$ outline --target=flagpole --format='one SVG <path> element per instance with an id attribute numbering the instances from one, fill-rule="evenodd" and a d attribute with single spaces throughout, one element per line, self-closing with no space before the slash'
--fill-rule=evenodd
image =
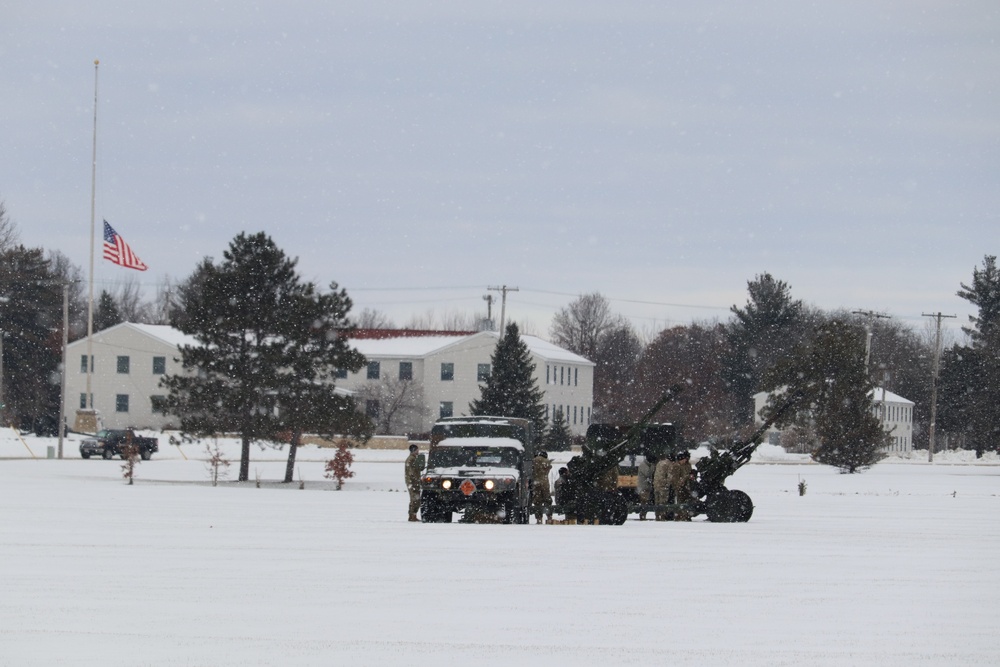
<path id="1" fill-rule="evenodd" d="M 94 411 L 91 382 L 93 359 L 93 343 L 92 339 L 93 331 L 94 281 L 95 228 L 97 144 L 98 77 L 99 60 L 95 60 L 93 134 L 92 163 L 92 181 L 90 225 L 89 298 L 88 307 L 87 342 L 87 357 L 85 361 L 86 371 L 86 392 L 84 406 Z"/>

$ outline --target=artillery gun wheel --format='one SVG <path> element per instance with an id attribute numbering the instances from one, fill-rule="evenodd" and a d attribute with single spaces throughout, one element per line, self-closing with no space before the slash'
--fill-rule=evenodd
<path id="1" fill-rule="evenodd" d="M 729 523 L 750 521 L 754 507 L 751 499 L 745 492 L 738 490 L 728 490 L 724 489 L 708 497 L 706 501 L 706 514 L 709 522 L 724 522 Z"/>
<path id="2" fill-rule="evenodd" d="M 622 525 L 626 522 L 628 515 L 628 502 L 625 497 L 618 493 L 609 494 L 600 517 L 601 523 L 611 525 Z"/>

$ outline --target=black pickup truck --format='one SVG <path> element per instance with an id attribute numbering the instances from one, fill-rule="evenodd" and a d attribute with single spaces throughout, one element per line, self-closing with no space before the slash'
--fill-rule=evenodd
<path id="1" fill-rule="evenodd" d="M 130 443 L 138 448 L 139 454 L 142 460 L 149 460 L 152 454 L 158 451 L 158 440 L 154 437 L 144 437 L 136 435 L 132 429 L 124 429 L 120 430 L 99 430 L 94 437 L 85 439 L 80 443 L 80 454 L 82 458 L 87 459 L 94 455 L 99 455 L 106 459 L 110 459 L 116 456 L 124 457 L 122 453 L 122 446 Z"/>

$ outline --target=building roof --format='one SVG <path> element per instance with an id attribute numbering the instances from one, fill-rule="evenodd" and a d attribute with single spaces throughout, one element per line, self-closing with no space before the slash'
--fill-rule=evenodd
<path id="1" fill-rule="evenodd" d="M 491 348 L 495 347 L 500 334 L 490 331 L 476 333 L 411 330 L 381 330 L 362 330 L 361 337 L 351 337 L 351 345 L 367 357 L 378 358 L 421 358 L 476 337 L 483 337 Z M 95 333 L 95 338 L 102 337 L 120 328 L 127 327 L 175 347 L 184 345 L 199 346 L 197 339 L 170 326 L 132 323 L 125 322 Z M 570 363 L 594 366 L 594 362 L 533 335 L 521 335 L 522 340 L 532 354 L 545 361 Z"/>
<path id="2" fill-rule="evenodd" d="M 909 405 L 915 405 L 915 403 L 899 395 L 881 388 L 876 388 L 872 390 L 873 397 L 873 401 L 878 402 L 884 402 L 897 403 Z"/>
<path id="3" fill-rule="evenodd" d="M 94 332 L 93 337 L 96 342 L 102 342 L 101 339 L 121 329 L 131 329 L 168 345 L 176 347 L 183 345 L 189 345 L 196 346 L 201 344 L 195 338 L 167 325 L 155 325 L 124 322 L 102 330 Z M 68 344 L 72 347 L 87 342 L 85 337 Z"/>
<path id="4" fill-rule="evenodd" d="M 432 354 L 475 337 L 482 337 L 488 339 L 491 348 L 495 346 L 499 336 L 498 332 L 488 331 L 471 334 L 458 332 L 454 333 L 429 332 L 425 335 L 417 335 L 411 330 L 400 330 L 401 336 L 391 338 L 389 330 L 380 330 L 380 338 L 351 338 L 351 344 L 367 357 L 418 358 Z M 532 354 L 546 361 L 572 363 L 583 365 L 595 365 L 583 357 L 535 336 L 521 335 L 522 340 Z"/>

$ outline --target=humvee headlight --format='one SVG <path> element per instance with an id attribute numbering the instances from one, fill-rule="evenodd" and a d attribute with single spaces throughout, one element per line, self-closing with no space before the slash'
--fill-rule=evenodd
<path id="1" fill-rule="evenodd" d="M 446 490 L 451 488 L 452 484 L 451 480 L 450 479 L 446 479 L 441 482 L 441 484 L 442 488 L 446 489 Z"/>
<path id="2" fill-rule="evenodd" d="M 495 484 L 494 480 L 490 479 L 486 479 L 484 483 L 484 488 L 487 490 L 493 490 L 495 485 Z"/>

